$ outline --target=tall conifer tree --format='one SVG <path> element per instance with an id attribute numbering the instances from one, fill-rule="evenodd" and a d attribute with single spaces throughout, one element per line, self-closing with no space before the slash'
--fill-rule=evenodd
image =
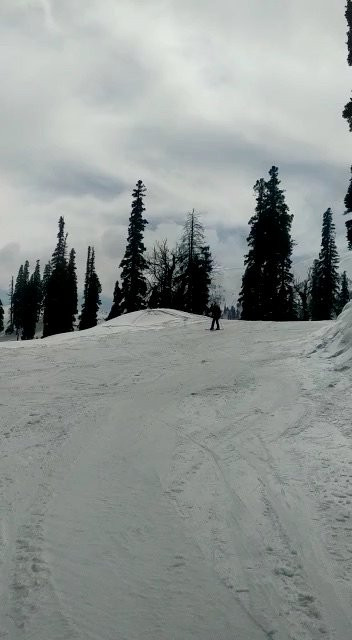
<path id="1" fill-rule="evenodd" d="M 1 298 L 0 301 L 0 332 L 1 334 L 4 330 L 4 310 Z"/>
<path id="2" fill-rule="evenodd" d="M 42 293 L 41 289 L 40 268 L 39 261 L 37 261 L 35 269 L 31 276 L 29 272 L 29 263 L 28 260 L 20 267 L 16 281 L 12 298 L 13 300 L 13 309 L 12 314 L 13 320 L 13 324 L 16 330 L 17 340 L 20 336 L 22 340 L 32 339 L 35 334 L 36 324 L 39 316 L 41 305 L 41 297 Z"/>
<path id="3" fill-rule="evenodd" d="M 43 303 L 45 303 L 46 296 L 48 284 L 52 271 L 52 269 L 51 262 L 48 262 L 45 266 L 44 268 L 42 282 L 42 287 Z"/>
<path id="4" fill-rule="evenodd" d="M 257 320 L 262 319 L 263 309 L 263 271 L 266 253 L 266 236 L 264 232 L 266 204 L 266 184 L 263 178 L 255 182 L 254 191 L 256 195 L 256 205 L 255 212 L 249 221 L 251 227 L 247 242 L 249 247 L 249 251 L 245 258 L 245 271 L 242 280 L 242 286 L 239 298 L 239 302 L 242 307 L 242 312 L 241 316 L 243 320 Z"/>
<path id="5" fill-rule="evenodd" d="M 65 333 L 73 330 L 71 286 L 66 255 L 67 253 L 67 236 L 65 233 L 65 225 L 64 218 L 61 216 L 59 220 L 59 230 L 57 236 L 57 244 L 52 257 L 51 264 L 51 273 L 46 284 L 46 289 L 44 305 L 43 326 L 43 337 L 45 337 L 59 333 Z"/>
<path id="6" fill-rule="evenodd" d="M 97 325 L 98 316 L 97 315 L 101 302 L 100 298 L 101 288 L 100 282 L 95 270 L 95 254 L 94 247 L 88 247 L 86 272 L 85 281 L 84 297 L 79 326 L 80 330 L 88 329 Z"/>
<path id="7" fill-rule="evenodd" d="M 347 60 L 349 65 L 352 66 L 352 0 L 347 0 L 345 15 L 348 27 L 347 36 L 347 45 L 348 53 Z M 351 176 L 349 185 L 345 200 L 345 215 L 352 214 L 352 176 Z M 350 131 L 352 132 L 352 97 L 343 109 L 343 116 L 348 123 Z M 347 237 L 349 249 L 352 249 L 352 219 L 346 220 Z M 351 171 L 352 173 L 352 166 Z"/>
<path id="8" fill-rule="evenodd" d="M 322 295 L 320 281 L 320 267 L 319 260 L 315 258 L 311 271 L 311 277 L 310 300 L 310 314 L 312 320 L 319 320 L 321 312 L 321 297 Z"/>
<path id="9" fill-rule="evenodd" d="M 72 248 L 70 252 L 68 264 L 68 301 L 70 308 L 70 312 L 72 328 L 73 329 L 75 321 L 76 316 L 78 312 L 78 290 L 77 285 L 76 262 L 76 254 L 75 249 Z"/>
<path id="10" fill-rule="evenodd" d="M 122 294 L 123 298 L 122 303 L 122 310 L 126 313 L 132 312 L 146 307 L 147 284 L 145 274 L 147 263 L 144 256 L 145 250 L 145 246 L 143 242 L 144 230 L 148 222 L 143 216 L 145 209 L 143 200 L 146 192 L 146 188 L 141 180 L 139 179 L 133 192 L 132 210 L 129 221 L 128 235 L 126 248 L 124 257 L 120 264 L 121 272 Z"/>
<path id="11" fill-rule="evenodd" d="M 340 278 L 340 290 L 338 295 L 337 308 L 337 314 L 341 313 L 345 306 L 350 300 L 350 296 L 349 285 L 346 271 L 344 271 Z"/>
<path id="12" fill-rule="evenodd" d="M 122 302 L 122 292 L 120 288 L 118 280 L 117 280 L 115 284 L 113 296 L 113 301 L 111 309 L 106 319 L 107 321 L 115 318 L 118 317 L 122 314 L 122 310 L 121 306 Z"/>
<path id="13" fill-rule="evenodd" d="M 40 261 L 37 259 L 35 269 L 33 273 L 30 278 L 33 294 L 35 310 L 36 321 L 38 321 L 40 316 L 42 305 L 43 296 L 42 283 L 40 269 Z"/>
<path id="14" fill-rule="evenodd" d="M 27 260 L 24 265 L 21 265 L 18 274 L 15 285 L 13 297 L 13 317 L 15 330 L 17 335 L 18 340 L 24 327 L 25 307 L 26 290 L 29 280 L 29 263 Z"/>
<path id="15" fill-rule="evenodd" d="M 246 266 L 239 300 L 242 307 L 242 319 L 251 320 L 289 320 L 295 318 L 292 264 L 291 258 L 293 245 L 291 237 L 292 216 L 285 201 L 284 192 L 280 187 L 277 167 L 273 166 L 270 171 L 268 182 L 262 179 L 257 182 L 254 189 L 257 197 L 256 211 L 250 221 L 251 229 L 248 238 L 249 251 L 245 259 Z"/>
<path id="16" fill-rule="evenodd" d="M 13 307 L 14 299 L 14 278 L 12 275 L 11 280 L 9 287 L 8 295 L 9 301 L 9 314 L 8 325 L 6 329 L 6 334 L 10 335 L 14 333 L 14 305 Z"/>
<path id="17" fill-rule="evenodd" d="M 339 276 L 338 269 L 339 259 L 335 239 L 335 226 L 333 222 L 333 215 L 330 207 L 323 215 L 322 234 L 321 249 L 319 255 L 319 259 L 314 262 L 312 273 L 312 288 L 311 293 L 312 315 L 312 320 L 328 320 L 333 318 L 336 313 L 338 304 L 339 284 Z"/>
<path id="18" fill-rule="evenodd" d="M 38 292 L 35 281 L 31 276 L 25 287 L 23 294 L 23 322 L 21 338 L 23 340 L 31 340 L 34 338 L 35 334 L 38 310 Z"/>

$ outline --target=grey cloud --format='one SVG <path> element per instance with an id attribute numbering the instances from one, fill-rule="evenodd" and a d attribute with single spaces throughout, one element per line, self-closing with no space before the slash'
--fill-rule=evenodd
<path id="1" fill-rule="evenodd" d="M 345 249 L 343 203 L 349 175 L 348 133 L 340 114 L 351 90 L 346 57 L 344 8 L 328 0 L 281 2 L 274 0 L 221 0 L 217 2 L 192 0 L 59 0 L 2 0 L 0 8 L 1 57 L 0 118 L 3 133 L 0 151 L 0 179 L 3 210 L 11 212 L 11 222 L 1 234 L 5 246 L 19 238 L 21 256 L 31 252 L 34 237 L 38 237 L 39 256 L 53 244 L 58 214 L 64 211 L 72 244 L 84 252 L 85 245 L 100 237 L 101 279 L 111 287 L 124 247 L 133 186 L 140 176 L 147 185 L 148 234 L 153 241 L 171 225 L 176 236 L 187 212 L 194 206 L 201 214 L 216 252 L 228 267 L 242 263 L 248 221 L 254 208 L 253 185 L 274 164 L 278 165 L 288 204 L 295 216 L 294 231 L 300 243 L 296 253 L 318 248 L 322 212 L 330 205 L 335 209 L 338 240 Z M 7 286 L 10 257 L 0 251 L 0 286 Z"/>
<path id="2" fill-rule="evenodd" d="M 92 168 L 67 163 L 66 165 L 60 164 L 55 164 L 48 168 L 41 167 L 42 171 L 38 172 L 31 176 L 32 179 L 31 186 L 43 194 L 57 195 L 60 194 L 70 195 L 76 197 L 89 195 L 101 200 L 113 200 L 126 189 L 125 183 L 116 177 L 102 173 Z"/>
<path id="3" fill-rule="evenodd" d="M 219 223 L 215 226 L 215 230 L 220 243 L 224 243 L 229 241 L 230 239 L 235 238 L 241 244 L 245 247 L 245 241 L 248 234 L 248 230 L 246 226 L 242 225 L 231 226 L 227 226 L 221 223 Z"/>
<path id="4" fill-rule="evenodd" d="M 20 245 L 15 242 L 10 242 L 2 247 L 0 250 L 0 263 L 3 267 L 7 268 L 11 270 L 15 262 L 19 258 L 20 254 Z"/>

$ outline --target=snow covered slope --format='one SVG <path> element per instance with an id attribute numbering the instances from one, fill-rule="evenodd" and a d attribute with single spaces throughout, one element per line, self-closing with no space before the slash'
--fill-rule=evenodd
<path id="1" fill-rule="evenodd" d="M 316 343 L 316 349 L 330 358 L 334 359 L 336 368 L 341 369 L 349 369 L 352 364 L 352 302 L 348 302 L 343 311 L 337 319 L 330 327 L 322 329 Z"/>
<path id="2" fill-rule="evenodd" d="M 321 348 L 307 357 L 308 346 L 317 342 L 314 333 L 317 329 L 331 337 L 319 338 L 327 346 L 341 324 L 224 322 L 225 331 L 209 333 L 209 320 L 167 309 L 128 315 L 88 331 L 25 343 L 4 342 L 0 346 L 0 430 L 1 446 L 0 489 L 0 637 L 9 640 L 304 640 L 347 640 L 352 637 L 352 516 L 351 380 L 349 367 L 337 372 Z"/>

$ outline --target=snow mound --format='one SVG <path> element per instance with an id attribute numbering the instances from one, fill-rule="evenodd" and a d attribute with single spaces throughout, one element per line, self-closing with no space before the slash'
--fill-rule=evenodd
<path id="1" fill-rule="evenodd" d="M 105 323 L 103 327 L 110 329 L 127 329 L 131 330 L 146 329 L 157 329 L 166 327 L 172 325 L 178 325 L 188 323 L 197 323 L 206 321 L 206 317 L 171 309 L 163 308 L 157 309 L 148 309 L 125 314 Z M 103 325 L 100 325 L 100 330 Z"/>
<path id="2" fill-rule="evenodd" d="M 334 323 L 327 328 L 322 329 L 319 335 L 319 339 L 315 349 L 324 353 L 330 358 L 334 358 L 339 368 L 352 366 L 352 301 L 345 306 L 343 311 Z"/>
<path id="3" fill-rule="evenodd" d="M 208 323 L 209 319 L 204 316 L 197 315 L 172 309 L 145 309 L 120 316 L 112 320 L 97 325 L 96 327 L 82 331 L 75 331 L 71 333 L 60 334 L 49 337 L 44 340 L 22 341 L 5 341 L 0 343 L 0 348 L 5 348 L 23 347 L 29 344 L 34 345 L 62 344 L 72 341 L 90 340 L 96 338 L 100 339 L 109 335 L 116 334 L 123 332 L 131 332 L 145 330 L 160 330 L 169 327 L 184 326 L 190 324 Z"/>

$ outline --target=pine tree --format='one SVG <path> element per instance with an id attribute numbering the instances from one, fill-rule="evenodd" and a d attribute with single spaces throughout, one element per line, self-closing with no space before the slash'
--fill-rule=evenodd
<path id="1" fill-rule="evenodd" d="M 348 54 L 347 59 L 349 66 L 352 66 L 352 0 L 347 0 L 345 15 L 348 27 L 347 36 L 347 44 Z M 352 214 L 352 175 L 351 177 L 348 190 L 345 199 L 345 214 Z M 343 116 L 347 121 L 351 132 L 352 130 L 352 97 L 343 110 Z M 348 248 L 352 250 L 352 220 L 350 219 L 345 222 L 347 231 Z M 351 171 L 352 173 L 352 166 Z"/>
<path id="2" fill-rule="evenodd" d="M 347 193 L 344 200 L 345 208 L 344 215 L 352 214 L 352 174 L 351 177 Z M 346 224 L 347 234 L 348 248 L 352 250 L 352 220 L 348 220 L 345 224 Z M 351 175 L 352 173 L 352 165 L 351 167 Z"/>
<path id="3" fill-rule="evenodd" d="M 11 281 L 9 287 L 8 297 L 9 299 L 9 316 L 8 325 L 5 332 L 8 336 L 14 333 L 14 308 L 13 304 L 14 294 L 14 278 L 12 275 Z"/>
<path id="4" fill-rule="evenodd" d="M 349 66 L 352 66 L 352 0 L 347 0 L 345 15 L 348 27 L 347 36 L 347 46 L 348 52 L 347 61 Z M 343 111 L 343 116 L 347 121 L 349 125 L 350 131 L 352 131 L 352 98 L 346 105 Z"/>
<path id="5" fill-rule="evenodd" d="M 61 216 L 59 220 L 59 230 L 57 236 L 57 244 L 52 257 L 51 264 L 51 273 L 45 285 L 45 295 L 43 321 L 43 337 L 45 337 L 59 333 L 65 333 L 73 330 L 72 303 L 72 283 L 69 276 L 68 265 L 66 257 L 67 251 L 67 234 L 65 234 L 65 225 L 64 218 Z"/>
<path id="6" fill-rule="evenodd" d="M 76 315 L 78 312 L 78 290 L 77 285 L 76 262 L 76 254 L 75 249 L 72 248 L 69 255 L 68 268 L 68 303 L 70 308 L 71 324 L 73 331 L 75 320 Z"/>
<path id="7" fill-rule="evenodd" d="M 315 259 L 311 271 L 310 296 L 310 313 L 311 319 L 315 321 L 320 319 L 321 309 L 321 304 L 322 293 L 320 283 L 320 264 L 318 259 Z"/>
<path id="8" fill-rule="evenodd" d="M 35 335 L 36 325 L 40 315 L 42 299 L 42 286 L 40 272 L 40 262 L 37 260 L 35 269 L 31 276 L 26 277 L 26 269 L 24 269 L 24 277 L 26 280 L 23 291 L 22 298 L 23 309 L 22 324 L 22 340 L 29 340 L 33 339 Z"/>
<path id="9" fill-rule="evenodd" d="M 256 195 L 256 205 L 255 212 L 249 221 L 251 227 L 247 242 L 249 247 L 249 251 L 245 258 L 245 271 L 242 280 L 242 286 L 239 298 L 239 302 L 242 307 L 242 314 L 241 316 L 243 320 L 258 320 L 262 318 L 263 296 L 263 269 L 265 261 L 266 250 L 265 247 L 266 235 L 264 231 L 266 204 L 266 184 L 264 179 L 259 179 L 254 186 L 254 191 Z"/>
<path id="10" fill-rule="evenodd" d="M 122 313 L 122 309 L 121 305 L 122 301 L 122 293 L 119 284 L 118 279 L 115 284 L 113 296 L 113 303 L 110 311 L 106 319 L 107 321 L 115 318 L 120 316 Z"/>
<path id="11" fill-rule="evenodd" d="M 41 278 L 40 267 L 40 261 L 37 259 L 35 269 L 30 279 L 33 295 L 33 300 L 35 307 L 35 311 L 36 323 L 39 319 L 40 315 L 42 306 L 43 296 L 43 291 Z"/>
<path id="12" fill-rule="evenodd" d="M 350 296 L 349 285 L 346 271 L 344 271 L 340 278 L 340 290 L 338 295 L 337 306 L 337 314 L 341 313 L 345 306 L 350 300 Z"/>
<path id="13" fill-rule="evenodd" d="M 249 247 L 249 251 L 245 259 L 246 268 L 244 273 L 239 301 L 242 306 L 242 319 L 249 320 L 273 320 L 277 321 L 295 319 L 292 265 L 291 257 L 293 246 L 291 236 L 292 216 L 285 201 L 284 192 L 280 187 L 277 167 L 273 166 L 269 172 L 269 180 L 264 182 L 263 178 L 257 182 L 254 188 L 256 195 L 256 208 L 254 216 L 250 220 L 251 229 L 247 240 Z"/>
<path id="14" fill-rule="evenodd" d="M 319 255 L 320 271 L 320 285 L 322 293 L 321 319 L 331 319 L 334 315 L 336 308 L 337 298 L 339 290 L 339 278 L 338 269 L 339 259 L 335 239 L 335 226 L 333 222 L 333 215 L 330 207 L 323 215 L 322 238 L 321 251 Z"/>
<path id="15" fill-rule="evenodd" d="M 347 39 L 348 54 L 348 58 L 347 58 L 349 66 L 352 66 L 352 0 L 347 0 L 345 15 L 347 22 L 348 26 Z"/>
<path id="16" fill-rule="evenodd" d="M 82 310 L 80 315 L 79 330 L 88 328 L 89 319 L 87 319 L 88 311 L 88 296 L 90 279 L 91 269 L 91 250 L 92 252 L 91 246 L 88 246 L 87 255 L 86 265 L 85 278 L 83 298 Z"/>
<path id="17" fill-rule="evenodd" d="M 146 189 L 142 181 L 139 179 L 133 192 L 132 208 L 129 223 L 127 243 L 124 257 L 120 263 L 123 301 L 122 302 L 122 309 L 124 313 L 132 312 L 144 308 L 146 304 L 147 285 L 145 274 L 147 263 L 144 256 L 145 248 L 143 241 L 143 236 L 145 227 L 148 222 L 143 216 L 145 209 L 143 202 L 143 198 L 145 197 Z"/>
<path id="18" fill-rule="evenodd" d="M 19 334 L 22 326 L 21 299 L 21 294 L 23 290 L 23 265 L 21 265 L 18 272 L 14 289 L 13 300 L 13 320 L 15 331 L 16 331 L 17 339 L 19 338 Z"/>
<path id="19" fill-rule="evenodd" d="M 36 325 L 40 313 L 42 292 L 41 285 L 39 260 L 37 261 L 35 269 L 31 277 L 29 271 L 29 264 L 28 260 L 20 267 L 14 289 L 12 280 L 10 287 L 10 300 L 12 297 L 12 313 L 10 309 L 10 323 L 12 315 L 13 327 L 16 329 L 17 339 L 30 339 L 34 338 Z M 9 324 L 8 333 L 10 333 L 11 323 Z"/>
<path id="20" fill-rule="evenodd" d="M 80 330 L 88 329 L 97 325 L 97 315 L 101 302 L 100 298 L 101 288 L 100 282 L 95 270 L 95 253 L 94 248 L 88 247 L 86 272 L 85 281 L 84 298 L 80 320 L 79 327 Z"/>
<path id="21" fill-rule="evenodd" d="M 278 169 L 273 166 L 269 173 L 270 178 L 267 184 L 267 205 L 265 213 L 269 235 L 267 245 L 267 253 L 263 271 L 263 303 L 264 309 L 263 320 L 287 320 L 294 319 L 293 298 L 293 276 L 291 271 L 292 265 L 291 254 L 292 256 L 293 243 L 290 235 L 293 218 L 285 201 L 284 192 L 279 186 Z"/>
<path id="22" fill-rule="evenodd" d="M 4 330 L 4 310 L 1 298 L 0 301 L 0 332 L 1 334 Z"/>
<path id="23" fill-rule="evenodd" d="M 20 267 L 16 281 L 14 290 L 13 299 L 13 318 L 14 326 L 16 331 L 17 339 L 20 337 L 24 324 L 25 308 L 26 288 L 28 284 L 29 280 L 29 263 L 27 260 L 25 264 Z"/>
<path id="24" fill-rule="evenodd" d="M 175 288 L 174 303 L 176 308 L 192 313 L 199 314 L 203 314 L 207 309 L 210 293 L 211 275 L 213 268 L 213 261 L 209 246 L 205 244 L 204 235 L 204 228 L 193 208 L 192 212 L 187 215 L 180 244 L 178 248 L 177 263 L 177 274 L 175 278 Z"/>
<path id="25" fill-rule="evenodd" d="M 213 260 L 209 245 L 202 245 L 199 252 L 195 257 L 195 288 L 193 296 L 193 313 L 201 315 L 206 312 L 209 304 L 211 277 L 213 269 Z"/>
<path id="26" fill-rule="evenodd" d="M 38 292 L 34 278 L 30 278 L 25 287 L 23 294 L 23 321 L 21 339 L 24 340 L 32 340 L 35 336 L 38 308 Z"/>
<path id="27" fill-rule="evenodd" d="M 49 280 L 52 273 L 52 269 L 51 262 L 50 262 L 45 265 L 43 273 L 42 283 L 42 287 L 43 303 L 45 303 L 48 285 Z"/>
<path id="28" fill-rule="evenodd" d="M 311 294 L 312 302 L 312 320 L 328 320 L 333 318 L 337 310 L 339 287 L 339 280 L 338 267 L 339 261 L 335 238 L 335 226 L 333 222 L 333 215 L 330 207 L 323 215 L 321 250 L 319 254 L 319 259 L 314 263 L 312 273 L 312 290 Z"/>

